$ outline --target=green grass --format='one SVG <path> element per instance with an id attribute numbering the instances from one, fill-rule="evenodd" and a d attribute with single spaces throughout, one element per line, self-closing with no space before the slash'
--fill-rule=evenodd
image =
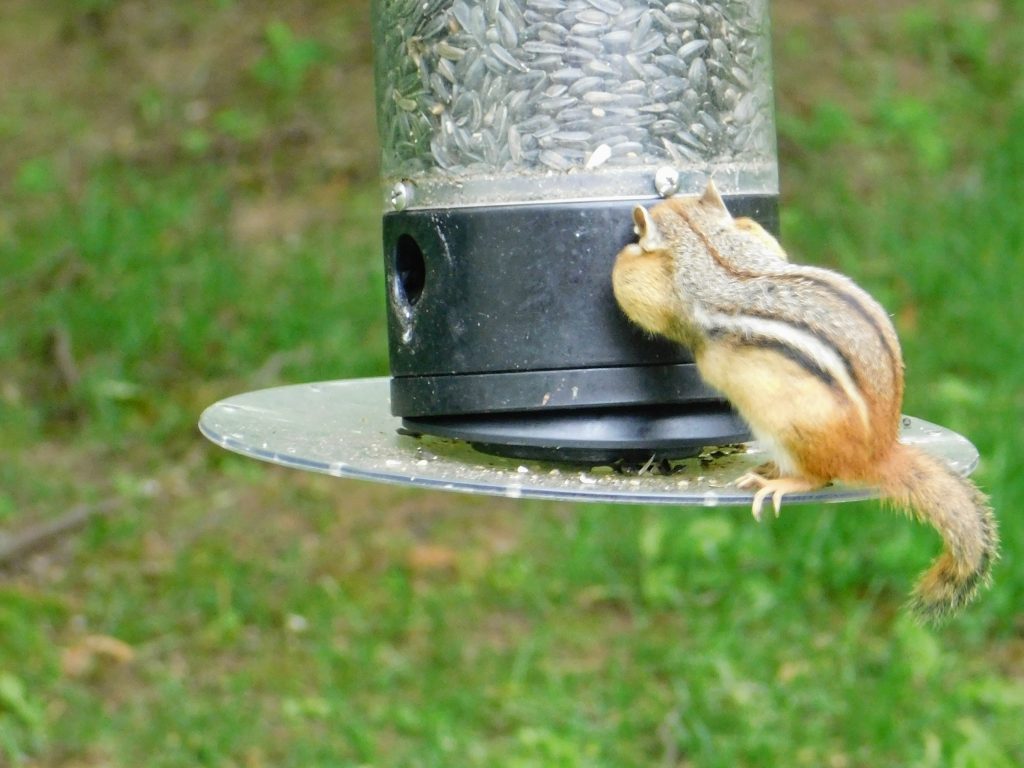
<path id="1" fill-rule="evenodd" d="M 37 4 L 19 0 L 0 35 L 0 67 L 19 75 L 0 99 L 0 281 L 0 535 L 52 517 L 76 503 L 115 498 L 119 508 L 43 553 L 0 573 L 0 766 L 157 766 L 872 766 L 984 768 L 1023 765 L 1024 669 L 1021 665 L 1022 541 L 1024 374 L 1017 309 L 1024 304 L 1024 103 L 1019 56 L 1024 19 L 1017 5 L 897 4 L 882 11 L 774 2 L 785 242 L 795 259 L 839 267 L 871 290 L 894 314 L 908 363 L 906 411 L 964 432 L 983 453 L 977 479 L 993 497 L 1005 545 L 993 588 L 962 616 L 940 629 L 920 628 L 900 610 L 914 579 L 939 549 L 935 533 L 871 504 L 789 508 L 779 520 L 754 525 L 748 511 L 513 503 L 341 481 L 259 465 L 204 443 L 193 426 L 201 408 L 221 397 L 258 386 L 385 373 L 386 347 L 365 7 L 279 3 L 271 14 L 234 3 L 178 3 L 157 20 L 118 2 Z"/>

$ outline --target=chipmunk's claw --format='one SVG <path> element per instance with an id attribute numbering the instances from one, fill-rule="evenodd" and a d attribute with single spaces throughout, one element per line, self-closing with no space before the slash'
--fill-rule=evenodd
<path id="1" fill-rule="evenodd" d="M 753 498 L 752 507 L 752 515 L 760 523 L 762 508 L 766 499 L 771 498 L 775 517 L 779 517 L 781 510 L 782 499 L 786 494 L 807 491 L 820 487 L 820 484 L 801 477 L 788 477 L 768 478 L 755 472 L 750 472 L 740 477 L 736 482 L 738 488 L 758 488 Z"/>

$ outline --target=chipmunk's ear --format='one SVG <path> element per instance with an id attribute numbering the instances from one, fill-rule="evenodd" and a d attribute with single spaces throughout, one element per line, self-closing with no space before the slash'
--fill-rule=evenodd
<path id="1" fill-rule="evenodd" d="M 709 178 L 707 185 L 703 194 L 700 199 L 700 203 L 706 207 L 718 210 L 727 215 L 730 215 L 712 179 Z"/>
<path id="2" fill-rule="evenodd" d="M 639 238 L 639 244 L 642 250 L 649 252 L 664 248 L 657 226 L 647 209 L 642 206 L 638 205 L 633 208 L 634 229 Z"/>

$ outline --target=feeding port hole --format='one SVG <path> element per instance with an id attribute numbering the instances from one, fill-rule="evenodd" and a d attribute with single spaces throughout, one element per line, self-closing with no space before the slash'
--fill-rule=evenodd
<path id="1" fill-rule="evenodd" d="M 406 306 L 411 307 L 415 306 L 419 299 L 425 286 L 426 276 L 426 267 L 423 252 L 416 240 L 408 234 L 403 234 L 397 239 L 394 256 L 395 262 L 395 272 L 397 279 L 397 290 L 400 299 Z"/>

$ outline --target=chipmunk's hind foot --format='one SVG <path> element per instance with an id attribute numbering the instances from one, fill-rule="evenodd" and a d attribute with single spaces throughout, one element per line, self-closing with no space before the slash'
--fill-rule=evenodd
<path id="1" fill-rule="evenodd" d="M 757 472 L 749 472 L 739 478 L 736 482 L 737 487 L 745 489 L 750 488 L 757 488 L 752 504 L 752 513 L 755 519 L 760 523 L 762 508 L 766 499 L 771 498 L 773 508 L 776 518 L 780 516 L 782 500 L 786 494 L 810 491 L 821 487 L 822 483 L 804 477 L 767 477 Z"/>

